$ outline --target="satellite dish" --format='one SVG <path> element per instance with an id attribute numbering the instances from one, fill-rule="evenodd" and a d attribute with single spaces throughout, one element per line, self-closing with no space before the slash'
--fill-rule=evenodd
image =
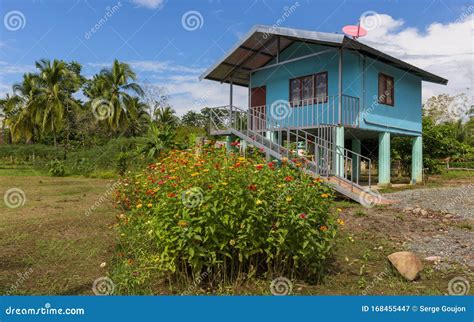
<path id="1" fill-rule="evenodd" d="M 361 26 L 360 27 L 360 22 L 359 25 L 350 25 L 344 26 L 342 30 L 346 35 L 350 36 L 354 39 L 365 36 L 367 35 L 367 31 Z"/>

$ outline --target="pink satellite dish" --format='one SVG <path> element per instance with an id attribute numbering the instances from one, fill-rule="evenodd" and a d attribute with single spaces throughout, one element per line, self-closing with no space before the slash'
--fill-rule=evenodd
<path id="1" fill-rule="evenodd" d="M 342 30 L 345 34 L 354 38 L 355 39 L 359 38 L 357 37 L 362 37 L 367 35 L 367 31 L 362 27 L 360 25 L 350 25 L 344 26 Z"/>

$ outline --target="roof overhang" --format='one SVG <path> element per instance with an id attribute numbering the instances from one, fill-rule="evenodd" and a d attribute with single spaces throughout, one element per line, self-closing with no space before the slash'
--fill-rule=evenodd
<path id="1" fill-rule="evenodd" d="M 255 70 L 265 66 L 277 57 L 278 54 L 295 42 L 301 42 L 318 44 L 358 51 L 368 56 L 396 67 L 418 76 L 425 81 L 446 85 L 448 81 L 445 79 L 414 66 L 357 41 L 349 38 L 341 34 L 327 33 L 261 25 L 257 25 L 252 28 L 244 37 L 215 64 L 208 69 L 200 76 L 200 80 L 205 79 L 218 81 L 224 83 L 231 83 L 247 87 L 249 86 L 250 78 L 250 74 Z"/>

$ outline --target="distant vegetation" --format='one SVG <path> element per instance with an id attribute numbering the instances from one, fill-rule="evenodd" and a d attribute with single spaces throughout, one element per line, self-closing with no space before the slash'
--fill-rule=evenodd
<path id="1" fill-rule="evenodd" d="M 184 148 L 194 143 L 196 137 L 204 135 L 209 118 L 209 110 L 205 108 L 202 112 L 190 111 L 180 119 L 170 105 L 163 89 L 155 86 L 140 86 L 137 82 L 136 74 L 128 64 L 115 60 L 109 68 L 104 68 L 90 79 L 86 79 L 81 73 L 82 67 L 78 62 L 39 60 L 36 64 L 37 72 L 24 74 L 22 82 L 13 85 L 12 93 L 0 99 L 0 119 L 2 123 L 0 142 L 7 143 L 0 146 L 0 163 L 11 165 L 31 165 L 42 168 L 47 168 L 51 174 L 79 174 L 90 175 L 99 171 L 124 172 L 129 166 L 142 164 L 162 151 L 169 148 Z M 58 168 L 64 167 L 66 171 L 55 171 L 52 167 Z"/>

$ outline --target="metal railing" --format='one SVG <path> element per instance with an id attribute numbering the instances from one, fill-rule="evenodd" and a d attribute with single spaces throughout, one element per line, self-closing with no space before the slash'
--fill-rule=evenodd
<path id="1" fill-rule="evenodd" d="M 355 128 L 359 127 L 359 115 L 360 111 L 359 98 L 347 95 L 341 95 L 341 104 L 339 107 L 339 96 L 327 96 L 310 99 L 289 102 L 284 100 L 278 100 L 269 105 L 255 106 L 249 108 L 249 124 L 253 130 L 272 130 L 276 128 L 312 128 L 327 125 L 338 125 Z M 264 116 L 255 118 L 255 114 Z"/>
<path id="2" fill-rule="evenodd" d="M 355 185 L 359 185 L 360 173 L 354 170 L 354 164 L 360 165 L 362 161 L 367 163 L 369 172 L 368 180 L 369 188 L 371 184 L 371 159 L 360 154 L 335 144 L 333 139 L 336 126 L 321 126 L 316 129 L 316 134 L 297 128 L 271 126 L 272 132 L 277 137 L 271 140 L 267 135 L 270 131 L 263 131 L 257 124 L 266 124 L 267 118 L 264 112 L 253 109 L 246 111 L 234 106 L 222 106 L 211 109 L 211 132 L 218 133 L 227 130 L 240 137 L 263 148 L 267 152 L 269 152 L 280 159 L 286 158 L 291 163 L 300 163 L 304 171 L 324 177 L 334 176 L 349 185 L 353 191 Z"/>

